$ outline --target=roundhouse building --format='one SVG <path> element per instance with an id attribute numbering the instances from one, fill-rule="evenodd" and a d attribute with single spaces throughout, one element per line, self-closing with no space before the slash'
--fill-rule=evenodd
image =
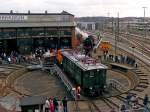
<path id="1" fill-rule="evenodd" d="M 67 48 L 74 47 L 73 42 L 73 41 L 75 37 L 75 28 L 74 15 L 64 11 L 60 13 L 48 13 L 46 10 L 45 13 L 30 13 L 30 11 L 27 13 L 12 13 L 14 12 L 6 13 L 0 13 L 0 52 L 5 52 L 9 53 L 12 51 L 16 51 L 22 53 L 29 53 L 39 47 L 42 47 L 46 49 L 53 48 Z"/>

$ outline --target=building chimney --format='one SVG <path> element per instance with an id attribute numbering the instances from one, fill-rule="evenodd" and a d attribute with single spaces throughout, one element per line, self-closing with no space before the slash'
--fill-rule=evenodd
<path id="1" fill-rule="evenodd" d="M 46 15 L 48 13 L 46 9 L 45 12 Z"/>
<path id="2" fill-rule="evenodd" d="M 30 10 L 28 10 L 28 14 L 30 14 Z"/>
<path id="3" fill-rule="evenodd" d="M 10 10 L 11 15 L 13 12 L 13 10 Z"/>

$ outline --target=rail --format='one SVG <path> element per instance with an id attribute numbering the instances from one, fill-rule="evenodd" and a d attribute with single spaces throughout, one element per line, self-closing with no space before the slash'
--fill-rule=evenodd
<path id="1" fill-rule="evenodd" d="M 119 109 L 119 112 L 144 112 L 144 108 L 139 108 L 137 109 L 130 109 L 122 111 Z M 148 110 L 147 112 L 149 112 Z M 146 111 L 145 110 L 145 112 L 146 112 Z"/>
<path id="2" fill-rule="evenodd" d="M 17 78 L 21 76 L 28 71 L 27 70 L 26 68 L 20 68 L 20 69 L 13 72 L 7 77 L 5 82 L 8 88 L 9 87 L 13 87 L 14 86 L 14 82 Z"/>
<path id="3" fill-rule="evenodd" d="M 122 84 L 118 81 L 114 79 L 112 79 L 108 80 L 108 83 L 107 83 L 109 87 L 112 87 L 119 90 L 120 92 L 124 92 L 128 91 L 128 88 L 127 88 Z"/>
<path id="4" fill-rule="evenodd" d="M 113 106 L 108 102 L 106 98 L 102 98 L 102 100 L 105 104 L 106 102 L 106 104 L 109 108 L 113 108 Z"/>
<path id="5" fill-rule="evenodd" d="M 97 112 L 101 112 L 101 111 L 97 105 L 92 101 L 91 102 L 91 103 L 97 111 Z M 91 109 L 93 108 L 90 108 L 91 112 L 95 112 Z"/>
<path id="6" fill-rule="evenodd" d="M 75 108 L 76 108 L 75 112 L 80 112 L 80 110 L 79 105 L 77 100 L 75 100 L 74 104 L 75 102 Z"/>
<path id="7" fill-rule="evenodd" d="M 94 112 L 92 108 L 92 106 L 89 102 L 88 104 L 89 110 L 90 112 Z"/>
<path id="8" fill-rule="evenodd" d="M 61 80 L 67 88 L 68 91 L 70 92 L 74 99 L 76 99 L 76 96 L 75 91 L 71 90 L 74 88 L 70 81 L 69 80 L 59 67 L 57 65 L 53 65 L 55 66 L 54 69 L 54 70 L 56 74 Z"/>
<path id="9" fill-rule="evenodd" d="M 134 57 L 138 58 L 140 60 L 145 63 L 147 63 L 147 66 L 150 66 L 150 58 L 141 52 L 135 49 L 134 52 Z M 118 44 L 118 48 L 119 48 L 131 54 L 133 54 L 133 49 L 131 48 L 127 49 L 127 46 L 125 44 L 119 43 Z M 114 41 L 112 43 L 114 46 Z M 141 58 L 142 57 L 144 58 Z"/>
<path id="10" fill-rule="evenodd" d="M 98 41 L 97 45 L 94 46 L 93 50 L 96 50 L 98 48 L 102 41 L 102 38 Z"/>
<path id="11" fill-rule="evenodd" d="M 109 102 L 109 107 L 111 103 L 112 106 L 113 105 L 112 107 L 111 105 L 111 108 L 114 106 L 116 107 L 119 109 L 119 105 L 115 103 L 113 102 L 115 101 L 113 101 L 108 98 L 104 98 L 105 102 L 107 102 L 107 105 Z"/>

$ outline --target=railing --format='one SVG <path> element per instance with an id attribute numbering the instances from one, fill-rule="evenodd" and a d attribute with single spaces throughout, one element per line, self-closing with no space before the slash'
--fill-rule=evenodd
<path id="1" fill-rule="evenodd" d="M 120 91 L 121 92 L 125 92 L 129 89 L 127 88 L 122 84 L 118 81 L 114 79 L 110 79 L 109 81 L 108 79 L 108 83 L 109 87 L 112 87 Z"/>
<path id="2" fill-rule="evenodd" d="M 101 44 L 102 38 L 98 41 L 97 45 L 94 46 L 93 50 L 96 50 L 99 46 Z"/>
<path id="3" fill-rule="evenodd" d="M 140 108 L 136 109 L 131 108 L 131 109 L 124 110 L 122 111 L 119 109 L 119 112 L 140 112 L 144 112 L 144 108 Z M 148 109 L 147 112 L 149 112 Z"/>
<path id="4" fill-rule="evenodd" d="M 74 99 L 76 98 L 76 96 L 75 91 L 71 90 L 73 89 L 73 86 L 69 80 L 66 76 L 56 64 L 54 68 L 56 68 L 54 70 L 56 74 L 54 75 L 57 75 L 61 80 L 67 88 L 69 92 L 70 92 Z"/>

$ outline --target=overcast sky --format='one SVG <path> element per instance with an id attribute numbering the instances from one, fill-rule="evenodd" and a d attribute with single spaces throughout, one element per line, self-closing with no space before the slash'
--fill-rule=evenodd
<path id="1" fill-rule="evenodd" d="M 117 12 L 119 12 L 120 17 L 130 16 L 143 17 L 144 13 L 143 15 L 144 12 L 142 8 L 144 6 L 148 7 L 146 10 L 146 16 L 149 17 L 150 15 L 150 0 L 0 0 L 0 12 L 8 12 L 11 10 L 13 10 L 15 12 L 26 12 L 29 10 L 31 10 L 31 14 L 33 12 L 43 12 L 46 10 L 51 13 L 60 12 L 63 10 L 67 11 L 73 14 L 77 17 L 88 16 L 104 16 L 115 17 L 117 16 Z"/>

